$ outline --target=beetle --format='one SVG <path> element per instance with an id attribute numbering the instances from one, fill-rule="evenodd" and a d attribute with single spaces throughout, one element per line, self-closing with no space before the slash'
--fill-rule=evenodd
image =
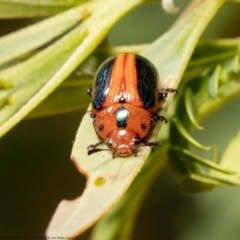
<path id="1" fill-rule="evenodd" d="M 126 156 L 137 155 L 137 149 L 142 146 L 157 147 L 161 146 L 159 142 L 147 142 L 144 140 L 157 120 L 168 122 L 164 116 L 160 116 L 155 113 L 157 109 L 160 101 L 166 98 L 169 92 L 176 92 L 176 90 L 171 88 L 165 88 L 159 89 L 159 79 L 158 72 L 154 65 L 148 60 L 140 55 L 129 53 L 124 53 L 107 59 L 99 68 L 95 76 L 92 87 L 88 92 L 92 97 L 92 107 L 89 115 L 93 118 L 93 124 L 96 132 L 100 140 L 99 142 L 88 147 L 88 155 L 103 150 L 111 150 L 114 158 L 116 156 L 124 157 Z M 109 148 L 99 148 L 100 145 L 105 142 Z"/>

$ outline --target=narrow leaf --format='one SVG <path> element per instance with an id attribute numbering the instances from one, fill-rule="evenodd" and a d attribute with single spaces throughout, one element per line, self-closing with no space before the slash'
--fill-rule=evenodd
<path id="1" fill-rule="evenodd" d="M 212 98 L 217 98 L 218 96 L 218 88 L 220 77 L 220 75 L 222 68 L 219 64 L 215 69 L 211 76 L 210 76 L 208 89 L 209 91 L 209 93 Z"/>
<path id="2" fill-rule="evenodd" d="M 87 13 L 86 10 L 87 6 L 86 5 L 75 8 L 63 13 L 30 26 L 0 38 L 0 64 L 5 63 L 11 60 L 29 52 L 43 45 L 64 33 L 64 32 L 72 27 L 78 23 L 85 18 Z"/>
<path id="3" fill-rule="evenodd" d="M 20 3 L 28 5 L 51 5 L 49 6 L 56 5 L 56 6 L 63 5 L 68 5 L 66 6 L 76 5 L 82 2 L 88 1 L 86 0 L 0 0 L 0 2 L 16 3 Z"/>
<path id="4" fill-rule="evenodd" d="M 0 1 L 0 17 L 1 19 L 14 18 L 24 18 L 41 17 L 45 17 L 47 16 L 56 14 L 68 9 L 71 6 L 59 6 L 39 5 L 25 4 L 21 3 L 5 2 Z"/>
<path id="5" fill-rule="evenodd" d="M 186 88 L 185 95 L 185 99 L 184 97 L 186 110 L 188 114 L 188 116 L 189 118 L 192 123 L 197 129 L 201 130 L 204 128 L 200 126 L 197 121 L 194 114 L 194 105 L 195 107 L 194 97 L 192 92 L 190 88 L 188 88 L 187 90 Z"/>
<path id="6" fill-rule="evenodd" d="M 172 119 L 173 124 L 175 124 L 175 125 L 180 133 L 181 133 L 182 136 L 192 144 L 198 148 L 204 150 L 208 150 L 212 147 L 208 146 L 205 146 L 199 143 L 194 139 L 193 138 L 187 131 L 184 127 L 179 121 L 177 118 L 173 118 L 175 119 Z"/>
<path id="7" fill-rule="evenodd" d="M 239 53 L 233 58 L 233 60 L 229 62 L 229 63 L 226 67 L 229 71 L 230 72 L 238 73 L 240 68 L 240 64 Z"/>
<path id="8" fill-rule="evenodd" d="M 122 2 L 118 5 L 112 0 L 107 7 L 103 8 L 99 7 L 106 1 L 104 0 L 93 1 L 92 10 L 93 12 L 89 18 L 58 41 L 46 49 L 28 60 L 20 64 L 7 69 L 0 72 L 0 78 L 4 87 L 13 87 L 14 91 L 9 100 L 12 103 L 3 107 L 0 112 L 0 137 L 9 130 L 33 109 L 55 89 L 80 63 L 84 61 L 87 56 L 96 48 L 105 37 L 112 26 L 118 21 L 121 16 L 138 3 L 139 0 L 132 0 L 131 4 L 126 5 Z M 114 14 L 107 14 L 107 13 L 115 11 Z"/>
<path id="9" fill-rule="evenodd" d="M 0 0 L 0 18 L 16 18 L 37 17 L 53 15 L 68 9 L 68 8 L 73 7 L 87 1 L 88 0 L 66 0 L 68 1 L 62 0 L 9 0 Z"/>
<path id="10" fill-rule="evenodd" d="M 194 154 L 190 151 L 187 149 L 185 149 L 175 146 L 171 148 L 179 153 L 177 154 L 182 154 L 189 159 L 186 159 L 190 162 L 193 161 L 195 162 L 211 169 L 213 169 L 226 174 L 230 174 L 231 175 L 236 174 L 236 172 L 234 172 L 226 168 L 221 167 L 217 164 L 212 161 L 205 159 Z"/>
<path id="11" fill-rule="evenodd" d="M 225 187 L 230 185 L 233 186 L 240 186 L 240 180 L 236 178 L 236 175 L 232 177 L 228 175 L 224 175 L 222 174 L 221 176 L 207 173 L 197 174 L 192 173 L 188 175 L 185 175 L 179 178 L 179 183 L 182 188 L 187 191 L 192 192 L 199 192 L 208 191 L 212 189 L 217 186 L 220 187 Z"/>
<path id="12" fill-rule="evenodd" d="M 70 112 L 74 111 L 85 110 L 89 104 L 90 100 L 90 96 L 86 95 L 86 90 L 91 86 L 92 80 L 93 79 L 85 80 L 81 79 L 81 81 L 76 81 L 68 82 L 64 83 L 59 87 L 47 98 L 36 108 L 26 117 L 28 118 L 32 118 L 43 117 L 57 114 L 61 114 Z"/>
<path id="13" fill-rule="evenodd" d="M 192 79 L 200 74 L 203 70 L 216 66 L 217 64 L 221 64 L 231 59 L 235 56 L 238 51 L 238 46 L 240 42 L 240 41 L 240 40 L 239 38 L 231 39 L 209 40 L 201 40 L 198 44 L 193 54 L 186 70 L 184 74 L 184 78 L 191 79 Z"/>
<path id="14" fill-rule="evenodd" d="M 203 192 L 211 190 L 219 183 L 218 181 L 210 179 L 210 180 L 205 176 L 200 175 L 192 173 L 191 174 L 182 176 L 177 180 L 179 180 L 179 184 L 182 189 L 189 192 Z M 221 185 L 224 186 L 224 184 Z"/>
<path id="15" fill-rule="evenodd" d="M 1 109 L 0 114 L 0 135 L 2 135 L 6 132 L 22 118 L 27 113 L 34 107 L 28 101 L 28 106 L 25 105 L 26 102 L 34 96 L 35 99 L 38 96 L 39 102 L 40 98 L 42 101 L 42 96 L 35 95 L 38 90 L 44 85 L 48 79 L 54 76 L 54 75 L 65 62 L 68 57 L 71 56 L 85 35 L 84 31 L 77 29 L 60 41 L 43 51 L 24 62 L 15 66 L 9 68 L 0 72 L 0 79 L 2 79 L 2 85 L 7 88 L 12 88 L 12 92 L 8 100 L 10 104 L 6 105 Z M 68 44 L 68 48 L 64 47 Z M 24 108 L 20 107 L 24 106 Z"/>

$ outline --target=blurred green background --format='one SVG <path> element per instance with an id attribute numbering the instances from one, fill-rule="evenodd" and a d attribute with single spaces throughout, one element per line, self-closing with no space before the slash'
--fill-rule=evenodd
<path id="1" fill-rule="evenodd" d="M 0 236 L 19 237 L 43 237 L 47 226 L 59 202 L 63 199 L 73 199 L 82 193 L 85 183 L 85 177 L 80 174 L 70 160 L 70 153 L 79 123 L 84 112 L 74 112 L 68 114 L 30 120 L 24 120 L 0 140 Z M 171 170 L 167 167 L 158 178 L 145 201 L 136 223 L 134 231 L 133 240 L 216 240 L 240 240 L 240 189 L 236 187 L 221 189 L 216 189 L 210 192 L 198 194 L 192 194 L 184 192 L 178 187 L 175 177 Z M 163 12 L 159 3 L 143 5 L 132 12 L 118 23 L 109 34 L 109 40 L 112 45 L 134 44 L 141 43 L 150 43 L 166 31 L 172 24 L 179 14 L 169 15 Z M 229 140 L 239 131 L 240 119 L 240 99 L 237 99 L 202 123 L 205 129 L 194 133 L 194 137 L 205 145 L 216 143 L 222 153 Z M 240 36 L 240 4 L 234 3 L 228 3 L 222 8 L 204 33 L 203 38 L 223 38 Z M 39 19 L 31 19 L 29 20 L 0 20 L 0 27 L 1 35 L 20 28 Z M 90 230 L 77 239 L 83 240 L 90 238 Z M 174 1 L 183 9 L 189 1 Z"/>

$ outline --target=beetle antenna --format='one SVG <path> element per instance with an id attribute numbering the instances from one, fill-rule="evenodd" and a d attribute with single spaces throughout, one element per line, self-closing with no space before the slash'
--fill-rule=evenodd
<path id="1" fill-rule="evenodd" d="M 97 152 L 104 151 L 110 151 L 110 149 L 100 149 L 102 148 L 98 149 L 100 148 L 96 148 L 94 149 L 88 150 L 88 155 L 90 155 Z"/>

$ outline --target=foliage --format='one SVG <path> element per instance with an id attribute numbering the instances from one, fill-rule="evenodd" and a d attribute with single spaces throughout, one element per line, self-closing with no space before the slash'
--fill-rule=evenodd
<path id="1" fill-rule="evenodd" d="M 79 128 L 72 152 L 72 158 L 78 169 L 88 177 L 87 186 L 82 196 L 72 201 L 61 201 L 47 229 L 47 235 L 73 237 L 84 231 L 106 213 L 93 232 L 92 239 L 126 239 L 130 238 L 136 215 L 145 196 L 152 183 L 168 160 L 178 179 L 180 185 L 184 190 L 194 192 L 206 191 L 214 188 L 240 184 L 239 176 L 240 172 L 238 161 L 239 151 L 239 134 L 230 142 L 222 158 L 219 159 L 216 148 L 198 143 L 190 134 L 195 129 L 202 130 L 200 122 L 234 98 L 240 95 L 239 70 L 239 39 L 227 40 L 207 40 L 197 43 L 203 31 L 225 1 L 224 0 L 194 1 L 182 15 L 173 27 L 151 45 L 112 47 L 104 40 L 111 27 L 122 17 L 139 4 L 151 1 L 135 0 L 124 0 L 66 1 L 56 0 L 46 1 L 32 0 L 0 0 L 0 18 L 33 17 L 55 15 L 30 26 L 0 38 L 0 137 L 5 134 L 25 117 L 33 118 L 62 113 L 87 108 L 88 100 L 83 93 L 91 81 L 92 75 L 88 72 L 94 72 L 101 62 L 110 55 L 123 51 L 128 52 L 137 52 L 153 61 L 161 74 L 161 86 L 179 88 L 179 94 L 172 105 L 173 96 L 169 96 L 164 105 L 163 113 L 167 113 L 171 120 L 169 132 L 165 126 L 158 137 L 161 123 L 157 123 L 149 139 L 153 140 L 160 139 L 164 146 L 148 156 L 152 149 L 146 148 L 140 150 L 137 157 L 130 157 L 124 160 L 120 158 L 112 159 L 109 152 L 87 155 L 86 147 L 98 140 L 88 113 L 86 113 Z M 192 146 L 205 151 L 214 149 L 213 159 L 206 159 L 196 154 Z"/>

